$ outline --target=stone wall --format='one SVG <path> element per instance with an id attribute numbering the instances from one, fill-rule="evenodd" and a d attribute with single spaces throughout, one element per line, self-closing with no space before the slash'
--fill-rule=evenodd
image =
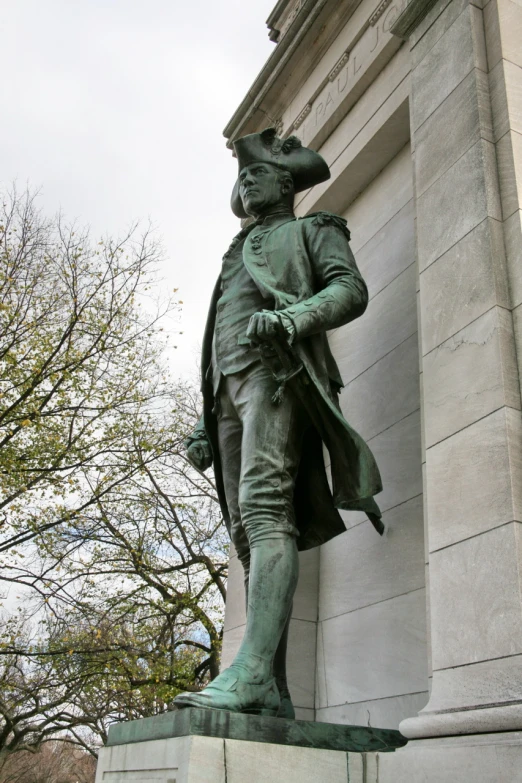
<path id="1" fill-rule="evenodd" d="M 427 702 L 427 669 L 419 373 L 416 294 L 417 272 L 415 254 L 411 151 L 407 144 L 344 213 L 352 234 L 352 248 L 369 288 L 370 302 L 364 316 L 330 334 L 330 343 L 345 383 L 340 403 L 347 420 L 365 438 L 376 456 L 383 477 L 384 491 L 378 498 L 387 532 L 381 539 L 362 514 L 344 514 L 349 532 L 323 546 L 320 553 L 316 718 L 323 721 L 394 727 L 405 717 L 415 714 Z"/>

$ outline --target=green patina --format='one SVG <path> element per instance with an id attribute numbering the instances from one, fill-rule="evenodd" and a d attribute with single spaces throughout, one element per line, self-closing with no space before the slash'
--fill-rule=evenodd
<path id="1" fill-rule="evenodd" d="M 210 737 L 289 745 L 310 748 L 342 751 L 363 752 L 377 751 L 381 752 L 392 751 L 406 744 L 406 740 L 398 731 L 383 729 L 264 717 L 214 710 L 187 708 L 166 713 L 153 717 L 112 725 L 109 730 L 108 746 L 194 735 Z"/>
<path id="2" fill-rule="evenodd" d="M 174 701 L 179 708 L 209 708 L 209 716 L 193 719 L 217 726 L 232 721 L 246 740 L 258 716 L 295 717 L 286 677 L 286 650 L 292 601 L 298 578 L 298 551 L 321 545 L 346 530 L 338 509 L 364 511 L 380 534 L 383 530 L 380 511 L 373 497 L 382 489 L 379 471 L 369 447 L 343 417 L 337 398 L 343 382 L 327 342 L 327 331 L 344 325 L 363 314 L 369 295 L 349 245 L 350 235 L 344 219 L 328 212 L 318 212 L 299 219 L 293 213 L 294 193 L 329 179 L 328 166 L 317 152 L 303 147 L 297 138 L 279 139 L 272 128 L 234 141 L 240 172 L 232 197 L 232 209 L 239 216 L 255 219 L 235 237 L 225 259 L 211 302 L 202 351 L 204 413 L 198 428 L 187 441 L 187 455 L 195 467 L 204 471 L 213 463 L 218 494 L 224 518 L 245 573 L 247 619 L 244 637 L 232 664 L 201 692 L 180 694 Z M 298 722 L 282 728 L 283 724 L 258 724 L 275 727 L 270 740 L 298 744 L 297 738 L 306 735 L 328 743 L 337 735 L 366 751 L 377 735 L 364 728 L 344 729 Z M 323 445 L 330 454 L 331 488 L 325 470 Z M 221 719 L 214 711 L 250 714 Z M 182 723 L 190 718 L 172 718 Z"/>

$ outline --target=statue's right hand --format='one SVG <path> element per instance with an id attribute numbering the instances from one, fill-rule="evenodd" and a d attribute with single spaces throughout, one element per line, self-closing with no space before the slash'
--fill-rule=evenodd
<path id="1" fill-rule="evenodd" d="M 204 437 L 190 443 L 186 450 L 187 458 L 193 467 L 202 472 L 208 469 L 212 464 L 212 454 L 210 445 L 207 439 Z"/>

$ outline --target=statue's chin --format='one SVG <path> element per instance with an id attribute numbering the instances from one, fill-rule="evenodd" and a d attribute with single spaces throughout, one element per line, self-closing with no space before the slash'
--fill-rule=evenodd
<path id="1" fill-rule="evenodd" d="M 249 200 L 248 202 L 244 203 L 244 207 L 245 211 L 250 217 L 257 218 L 262 210 L 263 206 L 262 204 L 251 203 Z"/>

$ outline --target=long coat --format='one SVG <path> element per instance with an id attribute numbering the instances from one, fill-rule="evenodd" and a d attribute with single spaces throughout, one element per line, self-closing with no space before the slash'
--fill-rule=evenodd
<path id="1" fill-rule="evenodd" d="M 326 331 L 344 325 L 364 313 L 368 299 L 367 288 L 359 272 L 349 245 L 349 232 L 343 219 L 328 212 L 319 212 L 300 219 L 294 218 L 269 228 L 257 227 L 245 238 L 243 250 L 244 264 L 263 296 L 274 301 L 274 309 L 285 313 L 291 318 L 296 332 L 292 350 L 295 362 L 304 366 L 299 378 L 288 384 L 303 400 L 311 416 L 313 425 L 306 434 L 294 495 L 296 524 L 300 532 L 298 547 L 303 550 L 322 544 L 346 529 L 337 509 L 365 511 L 379 533 L 383 532 L 380 510 L 372 497 L 382 490 L 379 470 L 368 446 L 343 417 L 338 402 L 338 394 L 343 385 L 340 374 L 327 342 Z M 221 279 L 217 280 L 211 302 L 202 348 L 202 383 L 204 413 L 194 437 L 201 437 L 203 428 L 212 448 L 217 490 L 225 523 L 230 524 L 223 483 L 210 367 L 217 302 L 221 294 Z M 330 454 L 331 488 L 328 482 L 323 455 L 323 442 Z"/>

